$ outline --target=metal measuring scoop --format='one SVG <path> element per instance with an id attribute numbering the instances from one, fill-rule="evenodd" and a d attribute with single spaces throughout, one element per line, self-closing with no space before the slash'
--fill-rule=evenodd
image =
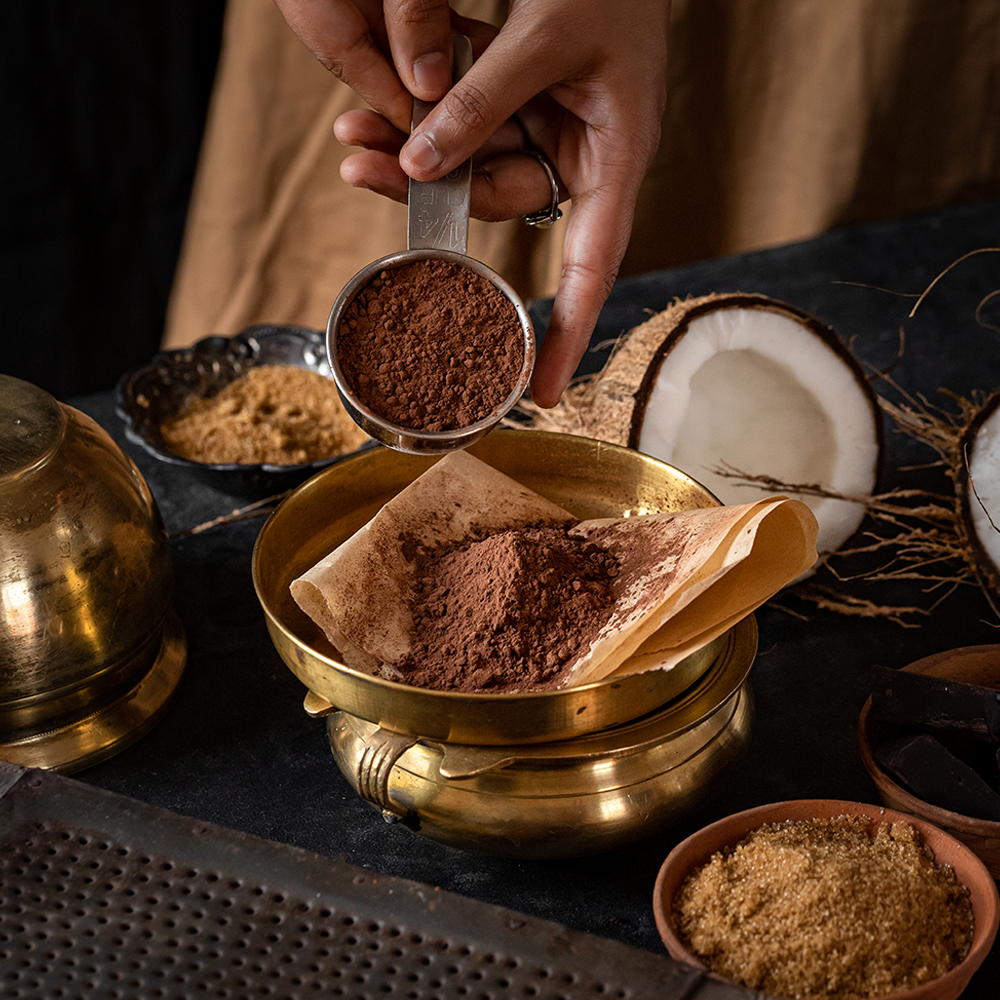
<path id="1" fill-rule="evenodd" d="M 534 362 L 536 346 L 533 328 L 525 305 L 511 286 L 487 265 L 467 255 L 472 164 L 469 159 L 442 179 L 427 182 L 409 180 L 407 249 L 379 258 L 362 269 L 349 280 L 334 302 L 327 325 L 327 349 L 334 379 L 346 411 L 372 438 L 395 450 L 416 454 L 442 454 L 466 447 L 482 437 L 513 408 L 528 386 Z M 428 431 L 397 425 L 374 412 L 360 401 L 345 378 L 338 356 L 338 332 L 346 309 L 357 294 L 381 272 L 428 258 L 452 261 L 484 277 L 500 290 L 515 308 L 523 332 L 524 360 L 517 380 L 504 402 L 485 418 L 465 427 L 444 431 Z M 465 36 L 453 35 L 455 62 L 454 79 L 459 79 L 472 65 L 472 45 Z M 414 98 L 411 125 L 417 127 L 434 105 Z"/>

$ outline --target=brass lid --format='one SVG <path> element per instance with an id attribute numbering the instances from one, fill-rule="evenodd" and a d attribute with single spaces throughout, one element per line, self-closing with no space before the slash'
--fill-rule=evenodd
<path id="1" fill-rule="evenodd" d="M 18 478 L 44 462 L 57 448 L 65 430 L 66 417 L 57 401 L 49 394 L 33 384 L 5 375 L 0 375 L 0 485 L 6 486 L 9 481 Z"/>

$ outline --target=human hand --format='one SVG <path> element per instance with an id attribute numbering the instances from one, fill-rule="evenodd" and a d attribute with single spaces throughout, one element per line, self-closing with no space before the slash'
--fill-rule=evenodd
<path id="1" fill-rule="evenodd" d="M 408 133 L 413 95 L 429 102 L 439 100 L 452 84 L 451 13 L 446 0 L 432 0 L 428 4 L 409 0 L 273 0 L 286 21 L 321 64 L 352 89 L 396 127 Z"/>
<path id="2" fill-rule="evenodd" d="M 541 406 L 555 405 L 582 357 L 627 247 L 639 187 L 658 145 L 664 104 L 670 0 L 631 0 L 626 7 L 603 0 L 512 0 L 509 17 L 501 29 L 452 17 L 451 26 L 469 35 L 478 60 L 463 78 L 441 97 L 441 81 L 423 70 L 449 65 L 433 55 L 450 45 L 447 0 L 423 0 L 417 12 L 411 0 L 387 0 L 383 3 L 342 0 L 275 0 L 290 24 L 321 61 L 369 102 L 376 112 L 352 111 L 336 122 L 337 139 L 365 150 L 345 160 L 341 174 L 348 182 L 405 202 L 408 177 L 427 181 L 444 175 L 475 153 L 471 214 L 486 220 L 512 219 L 548 204 L 551 194 L 549 180 L 534 158 L 518 154 L 530 145 L 543 152 L 557 168 L 563 193 L 573 202 L 564 245 L 562 272 L 549 325 L 541 346 L 532 383 L 532 397 Z M 412 100 L 408 88 L 425 100 L 441 100 L 407 139 Z M 391 52 L 398 74 L 394 75 L 385 52 Z"/>

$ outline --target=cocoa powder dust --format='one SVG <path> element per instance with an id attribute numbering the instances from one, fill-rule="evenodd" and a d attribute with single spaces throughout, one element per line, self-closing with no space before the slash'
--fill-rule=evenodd
<path id="1" fill-rule="evenodd" d="M 360 402 L 373 412 L 396 425 L 419 431 L 439 432 L 467 427 L 493 414 L 514 390 L 524 362 L 524 335 L 518 314 L 512 302 L 489 279 L 455 262 L 432 257 L 382 271 L 358 292 L 344 311 L 338 330 L 338 358 L 345 380 Z"/>
<path id="2" fill-rule="evenodd" d="M 569 525 L 520 527 L 464 542 L 417 550 L 415 561 L 417 581 L 410 654 L 393 664 L 404 683 L 441 690 L 464 692 L 508 693 L 557 687 L 583 647 L 597 635 L 613 602 L 612 582 L 619 572 L 618 559 L 592 541 L 568 536 Z"/>

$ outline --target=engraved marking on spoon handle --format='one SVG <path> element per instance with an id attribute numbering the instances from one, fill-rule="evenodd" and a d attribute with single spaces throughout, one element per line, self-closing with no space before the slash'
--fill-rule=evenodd
<path id="1" fill-rule="evenodd" d="M 409 250 L 424 249 L 446 250 L 465 254 L 467 250 L 472 166 L 470 158 L 446 176 L 434 181 L 417 181 L 411 178 L 408 187 L 408 227 L 407 246 Z M 466 36 L 455 34 L 453 38 L 454 60 L 454 80 L 460 79 L 472 64 L 471 44 Z M 411 122 L 411 129 L 420 124 L 434 105 L 414 98 Z"/>

